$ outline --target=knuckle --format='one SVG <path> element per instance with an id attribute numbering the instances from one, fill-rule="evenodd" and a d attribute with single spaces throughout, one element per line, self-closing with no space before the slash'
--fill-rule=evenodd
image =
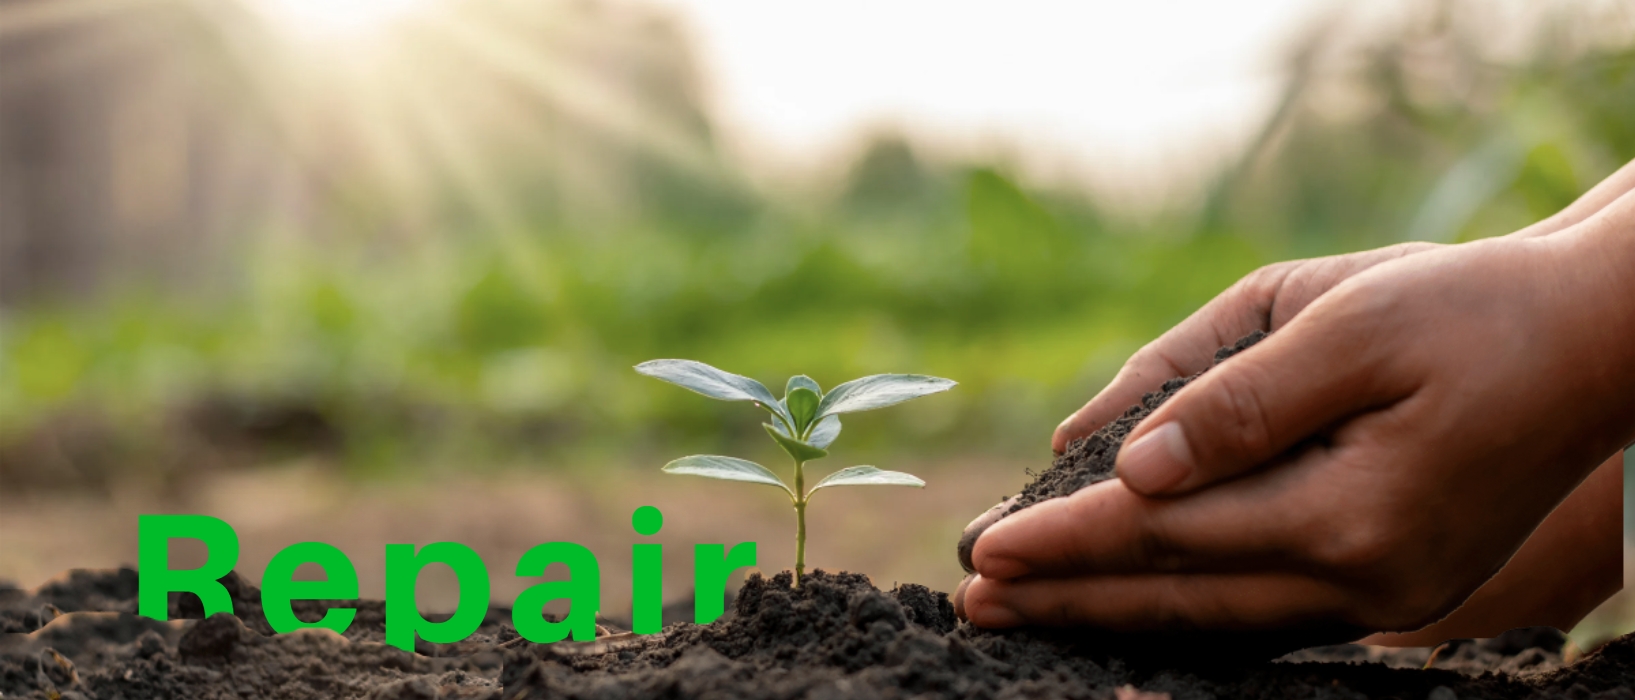
<path id="1" fill-rule="evenodd" d="M 1383 250 L 1391 252 L 1392 257 L 1399 257 L 1444 247 L 1445 245 L 1433 242 L 1417 241 L 1409 241 L 1388 246 Z"/>
<path id="2" fill-rule="evenodd" d="M 1411 309 L 1420 304 L 1421 300 L 1394 279 L 1369 276 L 1352 277 L 1336 288 L 1331 295 L 1333 299 L 1325 314 L 1329 321 L 1336 324 L 1354 326 L 1369 330 L 1376 329 L 1383 320 L 1403 317 Z"/>
<path id="3" fill-rule="evenodd" d="M 1200 599 L 1197 589 L 1184 585 L 1182 577 L 1168 577 L 1164 585 L 1163 595 L 1152 598 L 1146 611 L 1147 617 L 1155 622 L 1155 628 L 1174 631 L 1185 631 L 1199 628 L 1203 618 L 1205 602 Z"/>
<path id="4" fill-rule="evenodd" d="M 1279 288 L 1290 273 L 1298 269 L 1304 261 L 1296 260 L 1275 263 L 1263 266 L 1250 273 L 1233 286 L 1238 292 L 1259 298 L 1269 298 Z"/>
<path id="5" fill-rule="evenodd" d="M 1290 276 L 1300 269 L 1301 261 L 1287 261 L 1261 267 L 1243 277 L 1222 293 L 1219 302 L 1232 312 L 1229 318 L 1239 322 L 1247 320 L 1269 326 L 1271 311 Z M 1218 319 L 1217 334 L 1222 336 L 1242 334 L 1235 324 L 1229 329 L 1220 324 L 1228 323 L 1227 319 Z"/>
<path id="6" fill-rule="evenodd" d="M 1259 373 L 1254 371 L 1252 365 L 1241 365 L 1233 371 L 1217 373 L 1209 419 L 1223 430 L 1213 448 L 1240 459 L 1267 456 L 1274 445 L 1273 437 L 1264 399 L 1257 380 Z M 1211 455 L 1200 455 L 1207 460 Z"/>
<path id="7" fill-rule="evenodd" d="M 1156 527 L 1148 526 L 1140 529 L 1137 533 L 1134 550 L 1136 561 L 1132 563 L 1141 569 L 1162 572 L 1173 572 L 1181 569 L 1181 556 L 1172 539 Z"/>
<path id="8" fill-rule="evenodd" d="M 1150 379 L 1142 375 L 1151 374 L 1160 371 L 1175 371 L 1175 366 L 1171 359 L 1165 352 L 1164 337 L 1161 337 L 1147 343 L 1131 355 L 1118 374 L 1118 378 L 1131 380 Z"/>
<path id="9" fill-rule="evenodd" d="M 1045 620 L 1050 624 L 1062 626 L 1083 624 L 1087 622 L 1088 618 L 1081 602 L 1077 596 L 1067 595 L 1058 595 L 1051 600 L 1046 611 L 1048 616 Z"/>
<path id="10" fill-rule="evenodd" d="M 1339 573 L 1366 572 L 1377 571 L 1389 563 L 1398 543 L 1394 528 L 1388 524 L 1372 519 L 1353 518 L 1330 523 L 1319 530 L 1311 553 L 1317 565 Z"/>
<path id="11" fill-rule="evenodd" d="M 1213 594 L 1200 586 L 1186 586 L 1178 582 L 1172 587 L 1174 604 L 1168 624 L 1171 629 L 1234 628 L 1241 626 L 1242 610 L 1229 599 Z"/>
<path id="12" fill-rule="evenodd" d="M 1376 593 L 1354 608 L 1360 613 L 1353 622 L 1369 628 L 1397 632 L 1418 630 L 1438 621 L 1457 606 L 1457 602 L 1433 588 L 1422 585 L 1403 586 L 1375 586 Z"/>

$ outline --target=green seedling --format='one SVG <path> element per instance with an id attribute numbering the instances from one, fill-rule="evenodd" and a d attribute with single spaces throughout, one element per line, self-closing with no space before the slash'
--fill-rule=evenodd
<path id="1" fill-rule="evenodd" d="M 945 391 L 956 384 L 950 380 L 921 375 L 893 374 L 874 375 L 846 382 L 824 394 L 817 382 L 802 374 L 789 379 L 783 399 L 775 398 L 761 382 L 691 360 L 662 359 L 645 362 L 634 367 L 639 373 L 672 383 L 708 397 L 728 401 L 749 401 L 771 413 L 773 422 L 762 424 L 770 436 L 794 461 L 793 488 L 772 471 L 755 462 L 727 456 L 695 455 L 673 460 L 662 468 L 664 472 L 777 486 L 787 494 L 796 513 L 796 537 L 795 586 L 799 585 L 805 569 L 806 509 L 816 491 L 833 486 L 888 485 L 924 487 L 924 481 L 912 475 L 870 466 L 851 466 L 830 474 L 806 490 L 804 464 L 829 455 L 827 450 L 841 432 L 840 415 L 885 407 L 930 394 Z"/>

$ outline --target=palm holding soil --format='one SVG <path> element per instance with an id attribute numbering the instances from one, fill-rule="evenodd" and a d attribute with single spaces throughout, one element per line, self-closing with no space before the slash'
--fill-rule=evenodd
<path id="1" fill-rule="evenodd" d="M 1162 382 L 1207 368 L 1215 349 L 1257 329 L 1277 333 L 1188 385 L 1131 433 L 1118 457 L 1118 479 L 1035 505 L 996 523 L 978 538 L 972 555 L 977 574 L 962 585 L 957 605 L 976 625 L 1080 624 L 1122 629 L 1319 627 L 1355 631 L 1418 630 L 1470 600 L 1440 631 L 1531 624 L 1569 625 L 1618 586 L 1617 491 L 1585 488 L 1562 512 L 1550 515 L 1593 471 L 1599 483 L 1619 474 L 1596 466 L 1635 436 L 1635 224 L 1634 165 L 1556 217 L 1510 237 L 1452 246 L 1412 244 L 1351 255 L 1275 265 L 1254 273 L 1133 357 L 1110 386 L 1057 429 L 1054 448 L 1094 431 Z M 1596 528 L 1600 549 L 1575 556 L 1556 545 Z M 1573 596 L 1534 590 L 1553 575 L 1577 586 Z M 1507 621 L 1495 609 L 1533 618 Z"/>

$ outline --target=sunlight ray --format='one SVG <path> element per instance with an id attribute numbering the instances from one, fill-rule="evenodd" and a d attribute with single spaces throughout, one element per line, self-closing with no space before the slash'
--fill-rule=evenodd
<path id="1" fill-rule="evenodd" d="M 148 9 L 160 4 L 174 4 L 176 0 L 58 0 L 49 2 L 39 1 L 0 5 L 0 39 L 9 39 L 33 33 L 60 30 L 82 22 L 110 19 L 129 12 Z"/>
<path id="2" fill-rule="evenodd" d="M 408 110 L 396 83 L 356 72 L 344 72 L 340 90 L 348 97 L 343 128 L 346 134 L 359 142 L 364 167 L 370 171 L 373 181 L 379 182 L 391 202 L 390 210 L 394 219 L 415 234 L 427 233 L 424 228 L 434 222 L 431 205 L 436 187 L 432 158 L 414 127 L 405 116 Z"/>
<path id="3" fill-rule="evenodd" d="M 473 149 L 458 127 L 445 102 L 424 90 L 404 89 L 403 93 L 409 109 L 404 111 L 414 115 L 429 148 L 439 165 L 445 165 L 455 184 L 477 214 L 487 222 L 487 229 L 507 253 L 505 262 L 520 269 L 519 281 L 536 294 L 547 299 L 556 297 L 555 277 L 545 268 L 536 246 L 527 245 L 526 237 L 527 226 L 508 200 L 500 194 L 503 190 L 499 182 L 484 171 L 483 160 Z"/>
<path id="4" fill-rule="evenodd" d="M 652 118 L 646 110 L 599 82 L 552 65 L 541 58 L 537 49 L 493 31 L 487 31 L 455 17 L 439 26 L 471 55 L 482 60 L 493 70 L 524 82 L 535 89 L 538 96 L 566 114 L 608 130 L 627 142 L 639 144 L 670 163 L 697 177 L 720 182 L 731 178 L 715 153 L 663 121 Z"/>
<path id="5" fill-rule="evenodd" d="M 74 41 L 55 44 L 46 50 L 30 51 L 26 56 L 9 58 L 0 74 L 0 85 L 8 89 L 24 88 L 44 83 L 52 83 L 69 80 L 80 75 L 89 68 L 114 60 L 144 46 L 143 42 L 151 40 L 151 35 L 137 27 L 124 25 L 101 29 L 90 36 L 78 38 Z M 4 38 L 4 20 L 0 18 L 0 39 Z"/>

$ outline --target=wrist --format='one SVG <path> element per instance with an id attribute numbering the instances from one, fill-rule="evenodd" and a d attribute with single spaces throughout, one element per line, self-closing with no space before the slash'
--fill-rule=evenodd
<path id="1" fill-rule="evenodd" d="M 1621 431 L 1617 446 L 1628 446 L 1635 440 L 1635 191 L 1617 199 L 1595 215 L 1553 237 L 1550 243 L 1561 245 L 1565 264 L 1562 273 L 1579 279 L 1564 282 L 1584 290 L 1578 303 L 1585 306 L 1584 322 L 1592 325 L 1592 331 L 1587 337 L 1604 364 L 1605 387 L 1618 395 L 1607 397 L 1609 408 L 1618 419 Z"/>

